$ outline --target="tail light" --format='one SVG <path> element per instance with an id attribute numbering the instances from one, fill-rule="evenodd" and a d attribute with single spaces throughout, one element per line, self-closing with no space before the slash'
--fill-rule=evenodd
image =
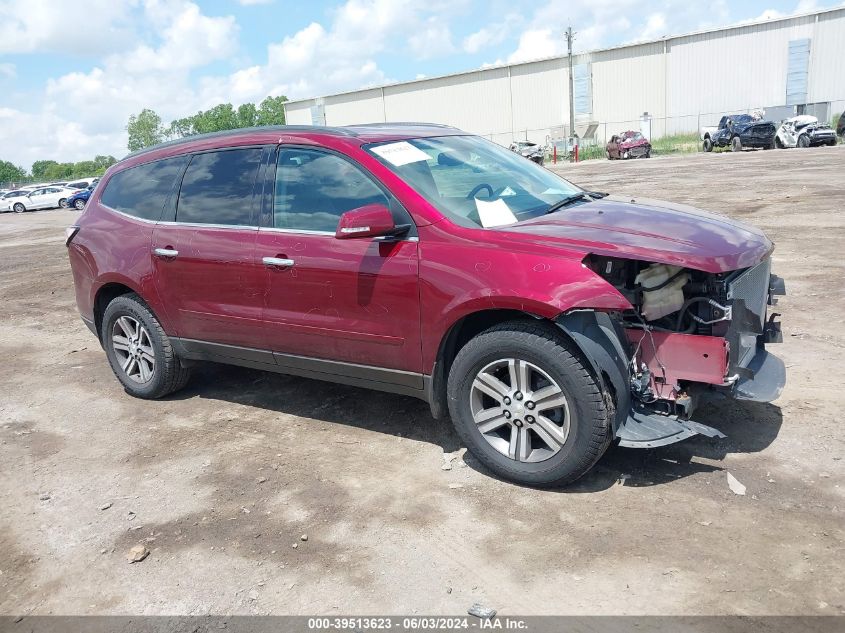
<path id="1" fill-rule="evenodd" d="M 72 225 L 65 229 L 66 242 L 66 246 L 68 246 L 81 228 L 77 225 Z"/>

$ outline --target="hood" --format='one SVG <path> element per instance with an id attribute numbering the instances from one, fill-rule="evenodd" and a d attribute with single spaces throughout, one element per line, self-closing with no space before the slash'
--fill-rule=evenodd
<path id="1" fill-rule="evenodd" d="M 644 138 L 639 139 L 627 139 L 620 142 L 619 146 L 623 148 L 630 148 L 648 144 L 648 140 Z"/>
<path id="2" fill-rule="evenodd" d="M 558 212 L 502 228 L 502 230 L 540 242 L 573 250 L 615 257 L 670 264 L 713 273 L 730 271 L 755 265 L 773 250 L 773 244 L 760 230 L 718 214 L 702 211 L 692 207 L 653 200 L 610 197 L 566 208 Z"/>

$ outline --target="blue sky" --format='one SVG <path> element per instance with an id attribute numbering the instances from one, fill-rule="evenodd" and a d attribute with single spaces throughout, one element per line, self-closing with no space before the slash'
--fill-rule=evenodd
<path id="1" fill-rule="evenodd" d="M 476 68 L 483 65 L 540 58 L 564 52 L 563 31 L 569 23 L 577 31 L 576 50 L 586 50 L 747 21 L 805 12 L 837 4 L 815 0 L 699 0 L 331 0 L 0 0 L 0 158 L 28 167 L 37 159 L 79 160 L 99 154 L 125 155 L 127 117 L 147 106 L 155 109 L 166 122 L 222 102 L 241 103 L 279 94 L 299 98 Z"/>

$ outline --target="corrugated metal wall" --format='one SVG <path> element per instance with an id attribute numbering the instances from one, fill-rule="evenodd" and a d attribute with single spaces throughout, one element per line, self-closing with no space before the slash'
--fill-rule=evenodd
<path id="1" fill-rule="evenodd" d="M 629 129 L 640 129 L 640 117 L 647 111 L 652 118 L 651 136 L 698 131 L 700 126 L 714 124 L 724 114 L 786 104 L 791 41 L 810 40 L 806 87 L 808 103 L 831 102 L 831 113 L 845 108 L 845 82 L 840 65 L 845 59 L 845 8 L 793 18 L 671 38 L 660 41 L 576 55 L 573 61 L 590 78 L 591 95 L 582 94 L 579 110 L 592 109 L 592 113 L 577 115 L 576 122 L 598 121 L 597 140 L 603 141 L 614 133 Z M 323 97 L 327 126 L 382 121 L 424 121 L 449 124 L 506 145 L 516 138 L 544 142 L 555 127 L 568 124 L 568 68 L 566 58 L 555 58 Z M 313 99 L 286 103 L 287 121 L 292 124 L 310 124 Z"/>

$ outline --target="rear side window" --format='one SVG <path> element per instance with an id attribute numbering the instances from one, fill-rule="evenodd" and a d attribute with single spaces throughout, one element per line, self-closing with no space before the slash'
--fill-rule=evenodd
<path id="1" fill-rule="evenodd" d="M 157 221 L 161 216 L 164 204 L 176 180 L 182 171 L 188 159 L 185 155 L 136 166 L 117 173 L 108 180 L 100 199 L 101 203 L 111 208 L 138 218 Z"/>
<path id="2" fill-rule="evenodd" d="M 182 181 L 176 213 L 176 222 L 207 224 L 251 226 L 257 223 L 251 219 L 253 193 L 262 153 L 260 147 L 204 153 L 193 156 Z"/>

